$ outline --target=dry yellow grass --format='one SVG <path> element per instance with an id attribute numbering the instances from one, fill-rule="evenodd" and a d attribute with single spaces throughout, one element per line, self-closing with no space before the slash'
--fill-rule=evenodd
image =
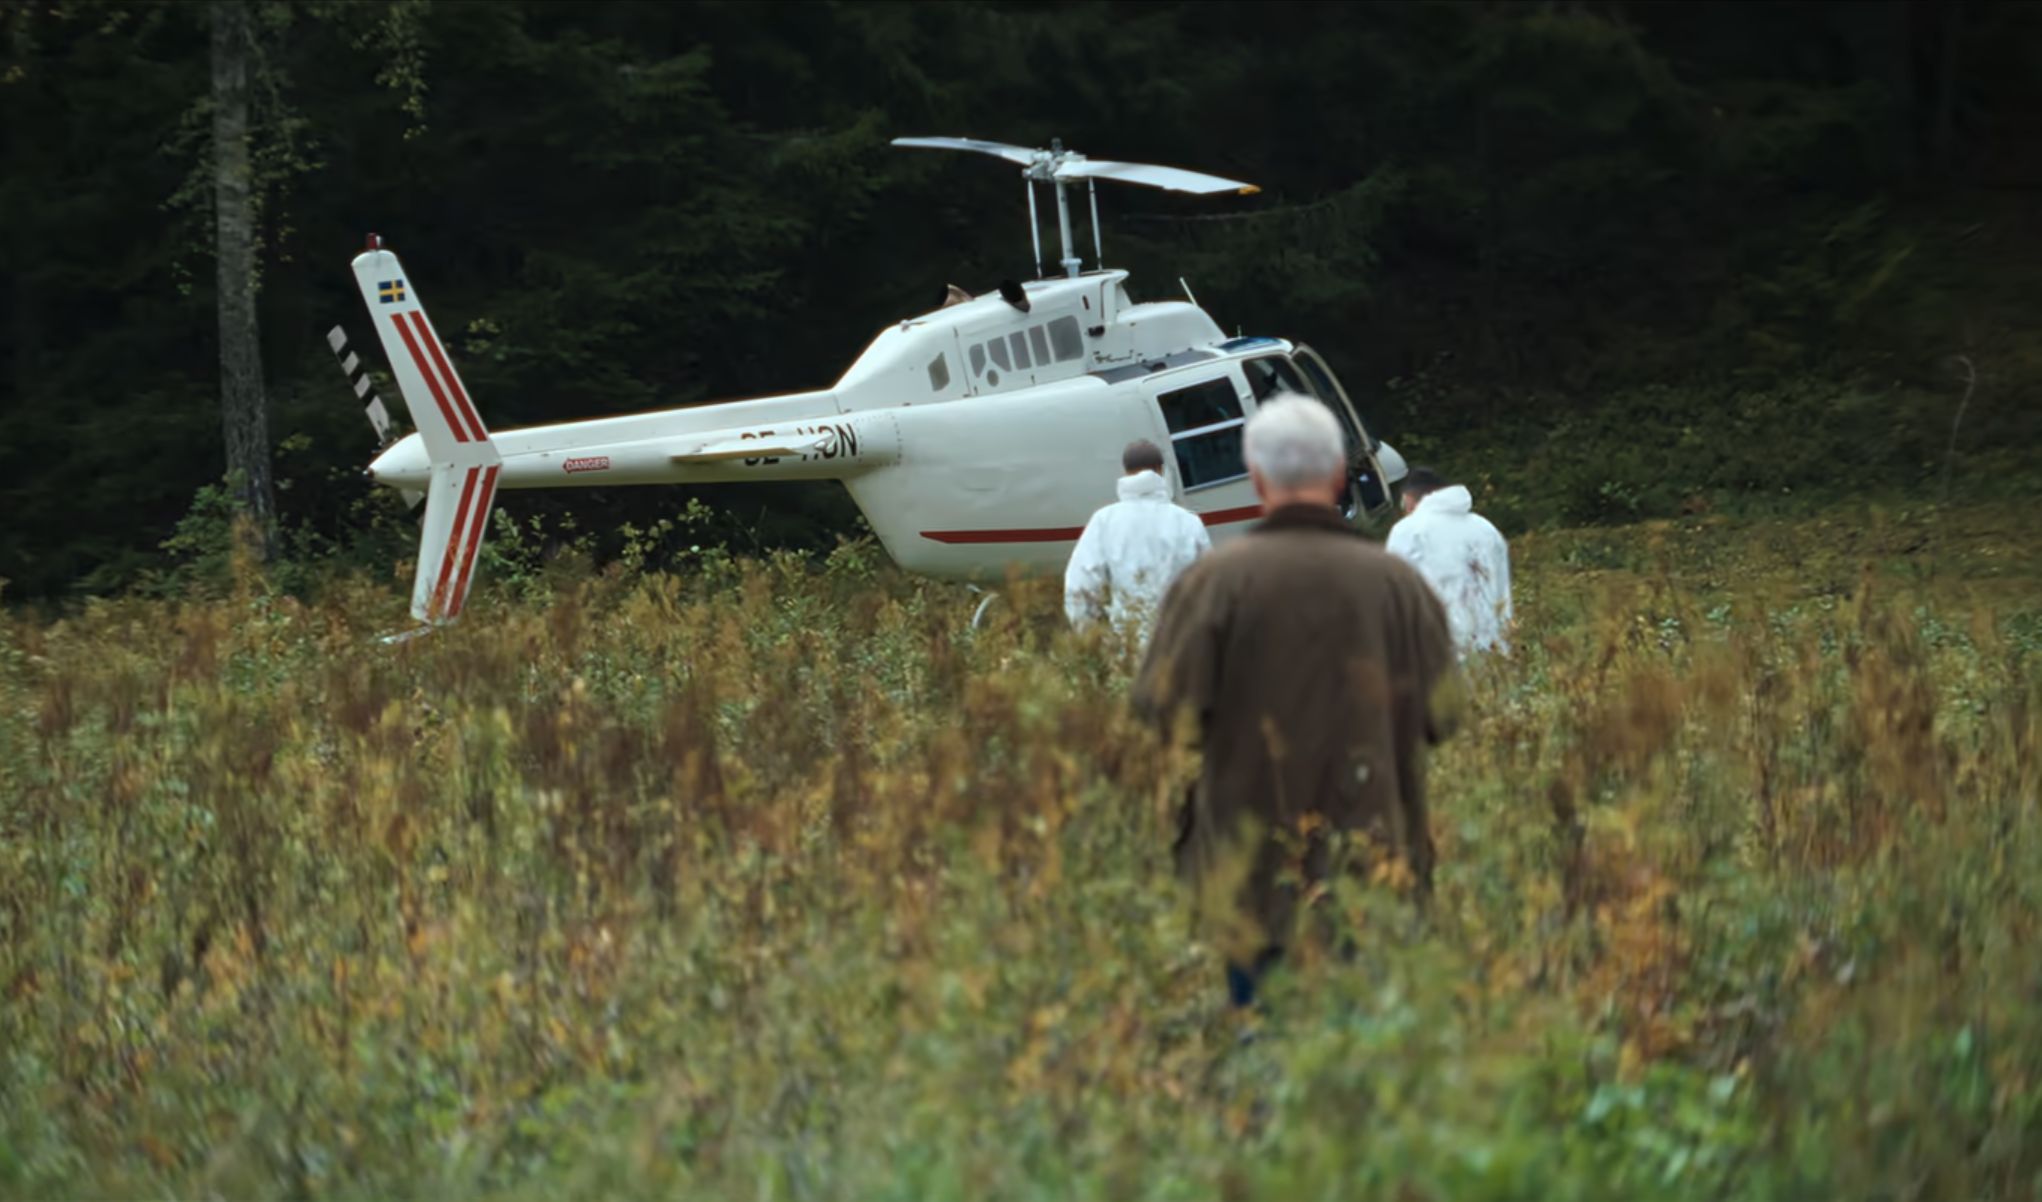
<path id="1" fill-rule="evenodd" d="M 1439 894 L 1424 916 L 1389 894 L 1343 884 L 1324 903 L 1362 948 L 1352 960 L 1305 954 L 1279 976 L 1253 1042 L 1226 1011 L 1212 953 L 1189 936 L 1164 854 L 1175 771 L 1122 705 L 1126 665 L 1064 634 L 1047 590 L 1021 586 L 973 633 L 965 592 L 901 578 L 855 548 L 818 570 L 788 558 L 692 576 L 565 576 L 492 589 L 461 626 L 394 648 L 372 640 L 398 613 L 390 588 L 343 582 L 310 604 L 264 592 L 251 578 L 217 599 L 98 601 L 56 622 L 9 615 L 0 629 L 0 1191 L 11 1195 L 1012 1197 L 2020 1197 L 2042 1183 L 2042 951 L 2036 950 L 2042 564 L 2018 510 L 1977 509 L 1543 534 L 1519 544 L 1521 651 L 1477 680 L 1475 721 L 1434 766 Z"/>

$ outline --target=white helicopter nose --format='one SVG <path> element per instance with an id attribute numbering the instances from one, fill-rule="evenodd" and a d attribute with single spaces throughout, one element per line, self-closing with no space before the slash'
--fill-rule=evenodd
<path id="1" fill-rule="evenodd" d="M 367 469 L 368 475 L 379 484 L 411 490 L 423 490 L 430 482 L 431 465 L 422 440 L 416 432 L 396 442 L 375 459 Z"/>

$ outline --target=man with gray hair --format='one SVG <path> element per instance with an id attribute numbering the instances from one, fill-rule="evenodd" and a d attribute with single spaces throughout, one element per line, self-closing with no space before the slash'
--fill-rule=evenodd
<path id="1" fill-rule="evenodd" d="M 1179 573 L 1211 547 L 1204 523 L 1198 516 L 1172 502 L 1161 449 L 1148 440 L 1136 440 L 1124 449 L 1121 462 L 1124 473 L 1117 483 L 1118 501 L 1096 511 L 1083 531 L 1065 570 L 1065 612 L 1074 626 L 1082 630 L 1104 617 L 1118 630 L 1134 639 L 1145 639 L 1163 594 Z"/>
<path id="2" fill-rule="evenodd" d="M 1199 917 L 1227 961 L 1230 993 L 1238 1006 L 1252 1001 L 1258 979 L 1293 939 L 1300 900 L 1335 869 L 1344 837 L 1377 868 L 1423 892 L 1429 887 L 1433 855 L 1424 788 L 1424 750 L 1451 731 L 1455 655 L 1442 605 L 1415 569 L 1356 534 L 1336 509 L 1347 469 L 1341 427 L 1321 401 L 1290 395 L 1263 402 L 1245 426 L 1244 456 L 1265 517 L 1255 528 L 1187 569 L 1168 593 L 1135 688 L 1136 705 L 1150 718 L 1198 741 L 1204 753 L 1201 774 L 1180 818 L 1178 864 L 1193 885 Z"/>

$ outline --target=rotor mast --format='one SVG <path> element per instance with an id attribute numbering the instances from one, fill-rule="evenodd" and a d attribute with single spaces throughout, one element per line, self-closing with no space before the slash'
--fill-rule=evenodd
<path id="1" fill-rule="evenodd" d="M 1043 274 L 1040 234 L 1040 222 L 1037 209 L 1035 181 L 1024 173 L 1024 189 L 1027 195 L 1031 240 L 1036 278 L 1041 278 Z"/>
<path id="2" fill-rule="evenodd" d="M 1060 139 L 1052 139 L 1052 146 L 1049 176 L 1055 187 L 1062 252 L 1060 263 L 1068 278 L 1076 278 L 1080 273 L 1082 264 L 1075 250 L 1071 226 L 1067 181 L 1056 175 L 1056 169 L 1066 157 Z M 1078 155 L 1068 155 L 1074 159 L 1083 159 Z M 1095 240 L 1099 234 L 1095 226 Z"/>
<path id="3" fill-rule="evenodd" d="M 1047 183 L 1054 187 L 1061 252 L 1058 264 L 1068 278 L 1076 278 L 1082 272 L 1082 261 L 1078 254 L 1072 230 L 1068 180 L 1059 174 L 1067 163 L 1082 162 L 1085 156 L 1064 150 L 1060 139 L 1053 139 L 1049 151 L 1033 151 L 1023 173 L 1029 204 L 1031 237 L 1037 278 L 1044 276 L 1040 239 L 1040 223 L 1036 203 L 1036 184 Z M 1095 197 L 1092 209 L 1095 252 L 1101 252 Z M 1094 265 L 1103 266 L 1103 259 Z"/>

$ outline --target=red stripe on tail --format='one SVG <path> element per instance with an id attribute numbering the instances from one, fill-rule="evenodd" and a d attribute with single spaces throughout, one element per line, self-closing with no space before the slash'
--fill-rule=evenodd
<path id="1" fill-rule="evenodd" d="M 443 418 L 451 429 L 457 441 L 465 443 L 470 439 L 449 403 L 438 379 L 421 349 L 419 343 L 405 321 L 406 313 L 392 314 L 392 320 L 420 373 L 424 377 Z"/>
<path id="2" fill-rule="evenodd" d="M 468 468 L 466 477 L 449 540 L 443 552 L 442 565 L 428 608 L 428 618 L 436 620 L 446 616 L 445 602 L 454 567 L 462 543 L 471 501 L 475 492 L 480 468 Z M 496 469 L 491 468 L 492 478 Z"/>
<path id="3" fill-rule="evenodd" d="M 484 477 L 473 523 L 470 528 L 450 607 L 447 616 L 451 618 L 459 615 L 465 604 L 465 599 L 472 576 L 475 558 L 484 535 L 500 467 L 491 466 Z"/>
<path id="4" fill-rule="evenodd" d="M 457 409 L 468 423 L 473 441 L 485 441 L 487 437 L 479 417 L 456 374 L 445 357 L 441 344 L 429 320 L 421 310 L 413 313 L 413 321 L 419 327 L 421 338 L 452 395 Z"/>

